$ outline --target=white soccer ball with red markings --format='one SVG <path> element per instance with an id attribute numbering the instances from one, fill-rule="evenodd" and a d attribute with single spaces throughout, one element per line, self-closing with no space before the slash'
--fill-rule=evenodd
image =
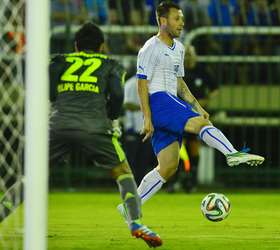
<path id="1" fill-rule="evenodd" d="M 231 207 L 231 205 L 229 200 L 225 195 L 217 193 L 211 193 L 204 197 L 204 198 L 201 203 L 201 210 L 203 214 L 207 219 L 211 221 L 216 222 L 223 220 L 229 215 Z"/>

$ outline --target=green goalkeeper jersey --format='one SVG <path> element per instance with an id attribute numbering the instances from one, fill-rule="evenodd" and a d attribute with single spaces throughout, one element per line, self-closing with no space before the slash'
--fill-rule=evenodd
<path id="1" fill-rule="evenodd" d="M 119 115 L 121 110 L 123 99 L 123 85 L 125 72 L 122 66 L 115 61 L 102 54 L 96 54 L 80 52 L 62 55 L 58 55 L 53 58 L 49 67 L 50 77 L 50 100 L 52 103 L 52 114 L 50 120 L 50 127 L 54 130 L 82 130 L 94 133 L 106 133 L 111 130 L 111 120 L 116 119 Z"/>

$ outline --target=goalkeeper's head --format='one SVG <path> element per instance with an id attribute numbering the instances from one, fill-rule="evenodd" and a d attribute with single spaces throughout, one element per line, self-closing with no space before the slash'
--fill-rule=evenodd
<path id="1" fill-rule="evenodd" d="M 77 51 L 97 52 L 97 53 L 102 51 L 104 46 L 104 35 L 102 31 L 98 26 L 91 22 L 89 22 L 85 24 L 76 32 L 75 37 L 75 47 Z"/>

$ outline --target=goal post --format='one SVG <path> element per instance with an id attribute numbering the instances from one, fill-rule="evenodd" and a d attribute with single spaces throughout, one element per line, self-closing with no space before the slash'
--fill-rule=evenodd
<path id="1" fill-rule="evenodd" d="M 24 250 L 45 250 L 47 247 L 47 221 L 48 177 L 48 75 L 49 53 L 49 0 L 26 0 L 26 81 L 25 110 L 25 186 L 24 199 L 25 197 L 24 213 L 25 228 L 24 233 Z"/>

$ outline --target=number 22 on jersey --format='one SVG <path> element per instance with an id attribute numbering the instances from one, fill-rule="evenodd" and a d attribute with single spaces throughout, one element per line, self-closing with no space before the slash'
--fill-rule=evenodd
<path id="1" fill-rule="evenodd" d="M 91 73 L 93 73 L 101 66 L 102 62 L 99 58 L 91 58 L 84 60 L 82 58 L 76 57 L 66 57 L 66 62 L 72 63 L 69 68 L 65 71 L 61 77 L 62 82 L 63 81 L 76 82 L 80 81 L 81 82 L 85 82 L 96 83 L 99 79 Z M 87 66 L 86 68 L 80 75 L 76 74 L 77 72 L 82 66 Z"/>

